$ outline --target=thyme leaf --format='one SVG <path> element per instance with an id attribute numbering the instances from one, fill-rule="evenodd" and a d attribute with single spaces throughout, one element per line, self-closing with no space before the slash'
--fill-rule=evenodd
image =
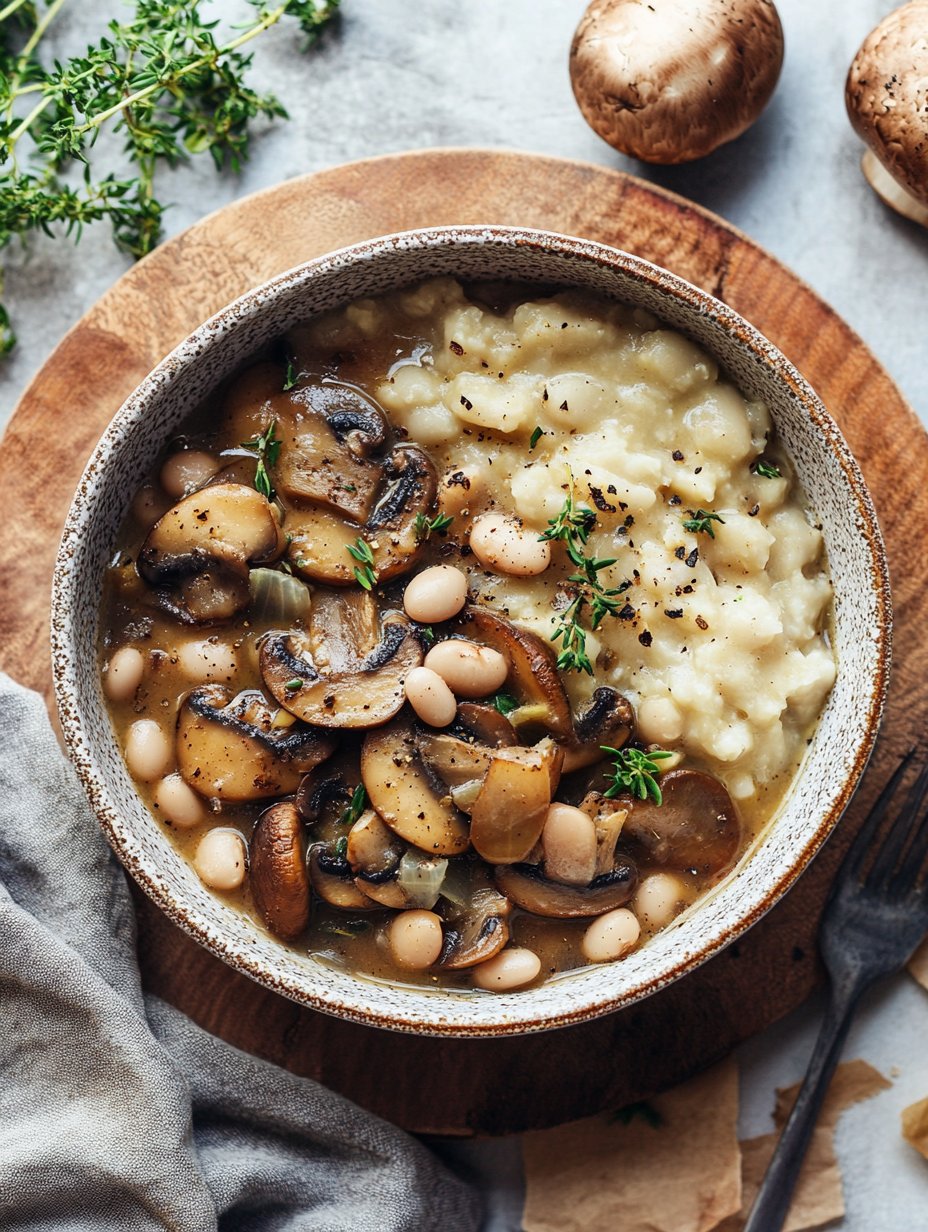
<path id="1" fill-rule="evenodd" d="M 254 482 L 254 487 L 270 501 L 274 498 L 275 492 L 268 471 L 268 467 L 274 467 L 278 460 L 282 442 L 276 435 L 276 420 L 272 420 L 262 433 L 242 443 L 241 447 L 253 450 L 257 455 L 257 464 Z"/>
<path id="2" fill-rule="evenodd" d="M 715 539 L 715 533 L 712 523 L 717 522 L 724 525 L 724 520 L 716 513 L 700 509 L 694 510 L 688 510 L 689 518 L 683 520 L 683 528 L 687 531 L 694 533 L 707 533 L 711 539 Z"/>
<path id="3" fill-rule="evenodd" d="M 626 791 L 641 800 L 650 799 L 659 807 L 664 800 L 657 778 L 661 770 L 659 761 L 672 757 L 672 752 L 658 749 L 645 751 L 634 747 L 627 747 L 621 750 L 608 746 L 599 746 L 613 757 L 613 770 L 605 774 L 611 781 L 603 795 L 610 799 Z"/>

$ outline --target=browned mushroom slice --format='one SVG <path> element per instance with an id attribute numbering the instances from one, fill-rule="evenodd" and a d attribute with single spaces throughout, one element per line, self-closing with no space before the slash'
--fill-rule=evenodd
<path id="1" fill-rule="evenodd" d="M 509 940 L 508 918 L 512 908 L 511 902 L 502 894 L 490 887 L 484 887 L 474 892 L 468 905 L 457 909 L 446 917 L 443 948 L 437 965 L 447 970 L 465 969 L 485 961 L 499 952 Z"/>
<path id="2" fill-rule="evenodd" d="M 492 748 L 506 747 L 518 744 L 518 737 L 512 725 L 506 717 L 493 706 L 470 702 L 462 702 L 458 706 L 455 724 L 474 737 L 477 742 Z"/>
<path id="3" fill-rule="evenodd" d="M 375 404 L 353 387 L 332 383 L 304 385 L 273 400 L 271 417 L 277 421 L 279 438 L 282 444 L 274 471 L 275 486 L 285 498 L 328 506 L 350 519 L 363 524 L 374 506 L 381 479 L 381 465 L 368 456 L 384 443 L 386 428 L 383 414 Z"/>
<path id="4" fill-rule="evenodd" d="M 321 668 L 313 661 L 305 639 L 283 634 L 270 636 L 261 643 L 260 668 L 266 688 L 289 712 L 309 723 L 322 727 L 369 728 L 385 723 L 399 711 L 404 701 L 404 684 L 407 673 L 422 662 L 422 648 L 407 618 L 402 613 L 392 612 L 384 619 L 380 643 L 367 653 L 351 658 L 353 647 L 339 647 L 344 665 L 337 669 Z"/>
<path id="5" fill-rule="evenodd" d="M 269 929 L 284 940 L 292 940 L 307 928 L 309 919 L 310 887 L 303 851 L 302 826 L 293 802 L 284 801 L 273 805 L 262 813 L 256 824 L 250 846 L 250 884 L 254 903 Z"/>
<path id="6" fill-rule="evenodd" d="M 448 734 L 423 730 L 417 737 L 417 748 L 420 756 L 430 770 L 434 772 L 446 787 L 453 789 L 475 780 L 483 782 L 489 768 L 493 750 L 482 745 L 471 743 Z"/>
<path id="7" fill-rule="evenodd" d="M 297 724 L 285 729 L 272 727 L 273 713 L 261 693 L 248 690 L 231 700 L 228 692 L 219 685 L 205 685 L 190 692 L 179 712 L 176 736 L 177 764 L 183 779 L 204 797 L 232 801 L 260 799 L 295 792 L 303 776 L 331 755 L 336 745 L 331 737 Z"/>
<path id="8" fill-rule="evenodd" d="M 637 868 L 631 860 L 620 857 L 610 871 L 597 877 L 586 887 L 570 886 L 545 879 L 537 866 L 522 864 L 500 866 L 495 871 L 496 886 L 517 905 L 536 915 L 558 918 L 580 918 L 596 916 L 622 906 L 630 900 L 637 884 Z"/>
<path id="9" fill-rule="evenodd" d="M 387 825 L 402 838 L 426 852 L 442 855 L 454 855 L 463 852 L 469 845 L 467 824 L 448 796 L 431 778 L 418 755 L 415 733 L 411 721 L 399 719 L 391 725 L 369 732 L 362 747 L 361 762 L 362 779 L 370 802 Z"/>
<path id="10" fill-rule="evenodd" d="M 741 828 L 736 808 L 723 784 L 708 774 L 693 769 L 678 769 L 662 774 L 659 781 L 663 798 L 661 806 L 624 796 L 616 800 L 630 811 L 623 830 L 624 837 L 633 840 L 646 851 L 650 860 L 661 865 L 708 874 L 718 873 L 730 865 L 740 845 Z"/>
<path id="11" fill-rule="evenodd" d="M 532 748 L 518 747 L 495 750 L 491 756 L 488 770 L 471 809 L 471 842 L 478 853 L 491 864 L 513 863 L 524 860 L 541 836 L 547 810 L 558 781 L 564 752 L 549 736 Z"/>
<path id="12" fill-rule="evenodd" d="M 309 877 L 314 892 L 323 900 L 333 906 L 346 910 L 372 910 L 377 905 L 357 887 L 348 860 L 331 851 L 325 843 L 315 843 L 310 848 L 308 856 Z"/>
<path id="13" fill-rule="evenodd" d="M 571 709 L 556 663 L 556 655 L 550 644 L 531 632 L 521 628 L 487 608 L 471 605 L 463 613 L 458 629 L 465 637 L 495 649 L 504 655 L 511 665 L 507 686 L 515 694 L 526 717 L 531 712 L 532 724 L 568 740 L 573 732 Z M 519 727 L 517 709 L 512 720 Z"/>
<path id="14" fill-rule="evenodd" d="M 285 543 L 274 510 L 262 494 L 242 484 L 227 483 L 208 486 L 182 499 L 152 527 L 139 553 L 137 568 L 143 579 L 156 590 L 159 604 L 184 622 L 195 623 L 227 619 L 246 607 L 250 598 L 248 579 L 249 566 L 269 563 L 279 556 Z"/>
<path id="15" fill-rule="evenodd" d="M 422 548 L 416 530 L 417 515 L 427 514 L 434 505 L 436 482 L 435 470 L 427 456 L 415 446 L 396 447 L 383 464 L 384 488 L 367 523 L 347 522 L 331 509 L 320 506 L 293 509 L 288 512 L 286 526 L 289 537 L 288 559 L 293 568 L 304 577 L 333 586 L 346 586 L 355 584 L 355 561 L 348 550 L 361 537 L 370 546 L 378 582 L 386 582 L 408 571 L 421 554 Z"/>
<path id="16" fill-rule="evenodd" d="M 565 754 L 563 773 L 568 774 L 603 760 L 602 745 L 620 749 L 632 736 L 635 728 L 635 712 L 627 699 L 612 688 L 600 687 L 595 690 L 589 706 L 576 720 L 572 739 L 564 742 Z"/>
<path id="17" fill-rule="evenodd" d="M 628 814 L 628 809 L 620 799 L 609 799 L 599 792 L 589 792 L 579 804 L 579 808 L 588 814 L 594 822 L 597 843 L 596 856 L 595 875 L 599 876 L 611 870 L 615 862 L 616 847 Z"/>

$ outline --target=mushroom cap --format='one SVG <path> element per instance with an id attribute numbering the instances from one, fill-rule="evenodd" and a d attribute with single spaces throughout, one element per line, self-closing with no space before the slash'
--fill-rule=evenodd
<path id="1" fill-rule="evenodd" d="M 773 0 L 613 0 L 593 0 L 578 26 L 570 52 L 570 74 L 576 100 L 588 124 L 613 147 L 649 163 L 673 164 L 700 158 L 744 132 L 758 117 L 776 87 L 783 59 L 783 32 Z"/>
<path id="2" fill-rule="evenodd" d="M 894 180 L 901 185 L 922 205 L 928 207 L 928 0 L 911 0 L 883 20 L 864 41 L 850 66 L 845 93 L 848 115 L 855 130 Z"/>
<path id="3" fill-rule="evenodd" d="M 251 885 L 254 902 L 268 927 L 282 939 L 293 940 L 309 925 L 310 883 L 303 853 L 302 824 L 292 801 L 282 801 L 265 810 L 257 821 L 250 845 Z"/>

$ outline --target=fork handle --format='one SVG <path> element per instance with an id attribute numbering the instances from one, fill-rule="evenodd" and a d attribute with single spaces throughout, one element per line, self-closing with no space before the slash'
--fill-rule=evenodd
<path id="1" fill-rule="evenodd" d="M 854 983 L 843 987 L 833 987 L 822 1025 L 813 1051 L 808 1070 L 765 1175 L 743 1232 L 780 1232 L 787 1216 L 798 1177 L 820 1109 L 843 1048 L 857 1002 L 863 989 Z"/>

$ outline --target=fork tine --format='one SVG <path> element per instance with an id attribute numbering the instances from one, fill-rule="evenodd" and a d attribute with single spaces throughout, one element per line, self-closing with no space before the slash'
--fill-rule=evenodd
<path id="1" fill-rule="evenodd" d="M 915 752 L 913 747 L 902 759 L 894 772 L 881 791 L 847 853 L 840 869 L 839 876 L 854 876 L 858 874 L 888 807 L 894 796 Z"/>
<path id="2" fill-rule="evenodd" d="M 928 852 L 928 809 L 921 812 L 917 826 L 913 824 L 913 836 L 902 867 L 893 880 L 890 887 L 891 891 L 903 894 L 912 889 L 922 874 Z M 928 777 L 928 762 L 921 774 L 922 778 Z"/>
<path id="3" fill-rule="evenodd" d="M 895 872 L 892 889 L 906 889 L 910 880 L 907 860 L 901 869 L 897 867 L 910 838 L 916 833 L 922 820 L 922 807 L 928 788 L 928 761 L 910 788 L 890 829 L 876 854 L 868 881 L 874 884 L 887 885 Z"/>

